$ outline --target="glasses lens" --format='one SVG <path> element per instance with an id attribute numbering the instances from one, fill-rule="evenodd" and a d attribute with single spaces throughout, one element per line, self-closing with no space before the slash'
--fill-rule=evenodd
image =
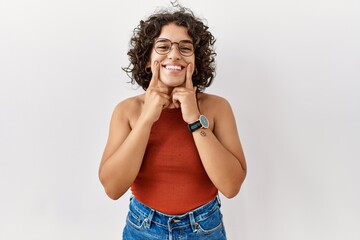
<path id="1" fill-rule="evenodd" d="M 186 56 L 190 56 L 192 55 L 194 51 L 194 47 L 192 43 L 187 41 L 180 41 L 178 45 L 179 50 L 182 55 Z"/>
<path id="2" fill-rule="evenodd" d="M 163 55 L 168 53 L 169 51 L 170 53 L 171 47 L 171 42 L 170 40 L 162 39 L 160 40 L 158 40 L 155 44 L 155 51 L 159 54 Z"/>

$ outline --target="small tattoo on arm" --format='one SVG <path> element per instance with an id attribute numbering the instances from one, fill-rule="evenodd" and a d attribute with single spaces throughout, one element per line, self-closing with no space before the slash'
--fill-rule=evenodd
<path id="1" fill-rule="evenodd" d="M 202 130 L 201 129 L 200 134 L 201 136 L 205 137 L 206 136 L 206 132 Z"/>

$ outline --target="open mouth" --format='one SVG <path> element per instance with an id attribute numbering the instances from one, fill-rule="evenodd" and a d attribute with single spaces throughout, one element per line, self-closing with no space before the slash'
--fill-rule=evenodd
<path id="1" fill-rule="evenodd" d="M 164 65 L 163 67 L 168 70 L 182 71 L 181 70 L 185 67 L 183 67 L 179 65 Z"/>

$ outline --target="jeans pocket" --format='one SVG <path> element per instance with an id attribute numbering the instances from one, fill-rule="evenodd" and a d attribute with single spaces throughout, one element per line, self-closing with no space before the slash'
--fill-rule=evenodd
<path id="1" fill-rule="evenodd" d="M 141 217 L 137 215 L 137 214 L 130 210 L 128 213 L 127 218 L 127 220 L 126 220 L 128 224 L 129 224 L 137 229 L 141 229 L 143 225 L 144 221 L 145 220 Z"/>
<path id="2" fill-rule="evenodd" d="M 217 209 L 207 217 L 207 218 L 200 221 L 198 221 L 198 230 L 203 233 L 208 234 L 212 233 L 223 228 L 222 215 L 219 209 Z"/>

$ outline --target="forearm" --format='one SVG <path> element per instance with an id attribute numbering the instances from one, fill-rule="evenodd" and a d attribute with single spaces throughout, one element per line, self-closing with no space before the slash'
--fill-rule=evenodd
<path id="1" fill-rule="evenodd" d="M 117 199 L 123 195 L 129 188 L 137 176 L 140 169 L 145 152 L 149 137 L 151 128 L 151 125 L 139 120 L 123 143 L 118 148 L 104 163 L 101 167 L 99 173 L 100 180 L 108 196 L 113 199 Z"/>
<path id="2" fill-rule="evenodd" d="M 214 184 L 226 197 L 231 198 L 235 196 L 239 192 L 241 185 L 245 178 L 246 174 L 246 167 L 241 165 L 238 158 L 244 157 L 241 153 L 237 157 L 224 147 L 219 141 L 210 129 L 199 129 L 193 133 L 194 140 L 198 150 L 201 160 L 206 171 L 209 177 Z"/>

